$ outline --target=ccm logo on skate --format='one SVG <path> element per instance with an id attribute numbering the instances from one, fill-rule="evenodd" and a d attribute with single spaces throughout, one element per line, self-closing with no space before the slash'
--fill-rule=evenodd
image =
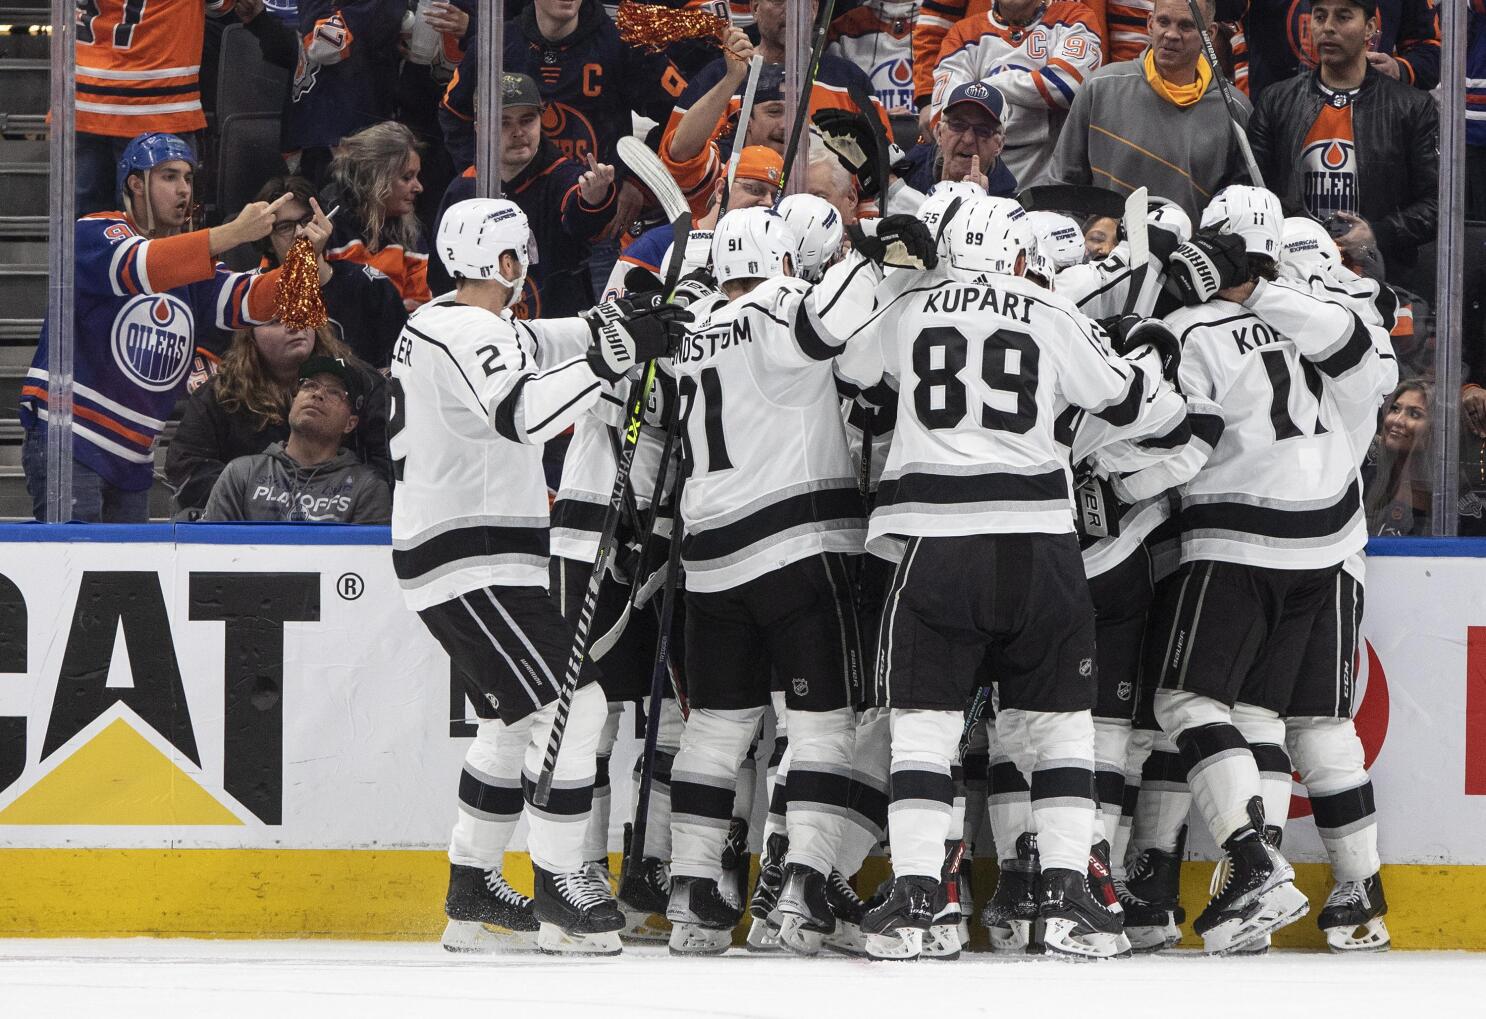
<path id="1" fill-rule="evenodd" d="M 1364 750 L 1365 767 L 1371 769 L 1379 755 L 1387 735 L 1390 711 L 1390 699 L 1386 675 L 1381 662 L 1370 641 L 1363 640 L 1367 656 L 1367 671 L 1365 677 L 1357 675 L 1361 656 L 1360 651 L 1353 665 L 1353 685 L 1363 689 L 1362 699 L 1354 718 L 1354 723 Z M 1289 817 L 1293 818 L 1308 817 L 1312 812 L 1308 796 L 1292 795 Z M 1298 774 L 1291 773 L 1297 788 L 1302 788 Z"/>
<path id="2" fill-rule="evenodd" d="M 188 588 L 186 619 L 172 618 L 156 571 L 87 571 L 81 574 L 71 619 L 48 620 L 63 648 L 49 712 L 42 701 L 33 717 L 0 717 L 0 825 L 205 825 L 282 824 L 283 809 L 284 624 L 320 620 L 320 573 L 192 573 L 177 576 Z M 26 596 L 12 580 L 0 574 L 0 674 L 30 672 Z M 188 698 L 176 642 L 194 627 L 214 627 L 222 640 L 221 695 L 206 696 L 198 679 L 207 664 L 187 658 L 193 696 Z M 28 730 L 42 739 L 28 742 Z"/>

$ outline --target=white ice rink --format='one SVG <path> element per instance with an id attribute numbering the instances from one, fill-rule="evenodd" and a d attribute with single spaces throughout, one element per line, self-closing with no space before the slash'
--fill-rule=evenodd
<path id="1" fill-rule="evenodd" d="M 376 1019 L 561 1019 L 569 1016 L 658 1019 L 695 1016 L 848 1019 L 867 1017 L 1094 1019 L 1232 1016 L 1361 1019 L 1486 1017 L 1486 954 L 1423 952 L 1347 958 L 1287 951 L 1256 959 L 1208 959 L 1186 953 L 1096 964 L 1000 960 L 976 954 L 951 963 L 877 964 L 832 957 L 813 960 L 735 954 L 711 960 L 671 960 L 662 949 L 628 949 L 622 959 L 583 961 L 525 957 L 453 957 L 434 944 L 297 941 L 264 942 L 187 940 L 37 941 L 0 941 L 0 1018 L 51 1019 L 134 1017 Z"/>

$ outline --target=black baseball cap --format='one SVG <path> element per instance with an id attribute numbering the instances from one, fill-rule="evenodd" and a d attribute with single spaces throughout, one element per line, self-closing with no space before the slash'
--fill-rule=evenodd
<path id="1" fill-rule="evenodd" d="M 502 88 L 501 103 L 503 108 L 530 106 L 540 108 L 544 105 L 536 80 L 527 74 L 506 72 L 502 74 Z"/>
<path id="2" fill-rule="evenodd" d="M 958 104 L 969 103 L 976 105 L 985 111 L 999 123 L 1003 120 L 1005 101 L 1004 95 L 997 88 L 982 81 L 973 81 L 962 84 L 951 91 L 941 109 L 945 111 Z"/>
<path id="3" fill-rule="evenodd" d="M 312 356 L 300 365 L 298 376 L 302 380 L 322 374 L 330 374 L 340 379 L 348 394 L 353 412 L 360 412 L 363 399 L 358 373 L 342 359 L 325 356 Z"/>

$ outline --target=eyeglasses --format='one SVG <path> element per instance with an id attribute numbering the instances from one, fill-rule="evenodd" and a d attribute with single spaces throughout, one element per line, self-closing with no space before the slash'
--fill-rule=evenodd
<path id="1" fill-rule="evenodd" d="M 977 141 L 986 142 L 1000 134 L 1002 129 L 1000 125 L 993 126 L 971 125 L 961 120 L 945 117 L 941 119 L 942 126 L 950 133 L 956 135 L 962 135 L 968 132 L 972 134 Z"/>
<path id="2" fill-rule="evenodd" d="M 280 221 L 276 221 L 272 229 L 275 235 L 286 236 L 291 234 L 301 227 L 307 226 L 313 222 L 314 217 L 312 213 L 297 220 L 288 219 Z"/>
<path id="3" fill-rule="evenodd" d="M 318 380 L 311 378 L 300 379 L 296 387 L 296 393 L 306 393 L 313 395 L 322 393 L 328 398 L 340 400 L 348 404 L 350 403 L 350 395 L 347 390 L 339 387 L 322 384 Z"/>

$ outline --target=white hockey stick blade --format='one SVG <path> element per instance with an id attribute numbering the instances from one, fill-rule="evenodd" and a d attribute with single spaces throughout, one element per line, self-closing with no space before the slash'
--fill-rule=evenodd
<path id="1" fill-rule="evenodd" d="M 1143 185 L 1126 197 L 1122 222 L 1129 246 L 1129 264 L 1131 269 L 1124 308 L 1126 314 L 1134 310 L 1144 286 L 1148 274 L 1149 253 L 1148 226 L 1148 191 Z"/>
<path id="2" fill-rule="evenodd" d="M 618 140 L 618 154 L 625 164 L 655 196 L 660 203 L 668 221 L 673 221 L 690 211 L 681 190 L 658 156 L 638 139 L 632 136 L 624 136 Z"/>

